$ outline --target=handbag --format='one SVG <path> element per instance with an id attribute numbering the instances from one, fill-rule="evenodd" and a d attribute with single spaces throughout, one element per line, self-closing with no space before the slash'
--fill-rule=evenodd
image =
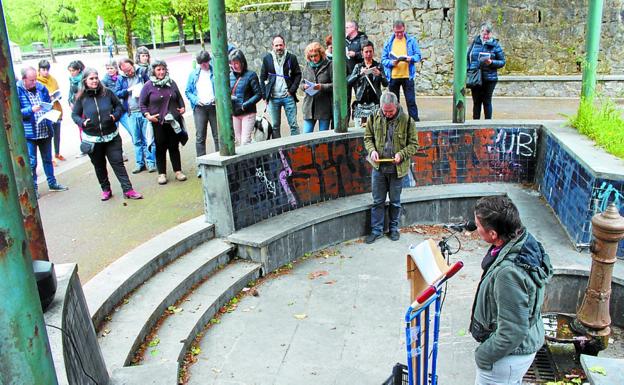
<path id="1" fill-rule="evenodd" d="M 469 63 L 466 78 L 466 88 L 473 88 L 482 86 L 482 73 L 480 67 L 480 62 L 478 68 L 471 68 L 472 57 L 471 52 L 474 45 L 474 39 L 469 50 Z"/>
<path id="2" fill-rule="evenodd" d="M 86 154 L 91 154 L 94 150 L 95 144 L 96 143 L 83 140 L 82 140 L 80 144 L 80 149 L 81 153 Z"/>
<path id="3" fill-rule="evenodd" d="M 466 87 L 471 88 L 479 87 L 482 86 L 482 76 L 481 69 L 479 68 L 472 68 L 474 69 L 470 69 L 467 71 L 466 82 Z"/>

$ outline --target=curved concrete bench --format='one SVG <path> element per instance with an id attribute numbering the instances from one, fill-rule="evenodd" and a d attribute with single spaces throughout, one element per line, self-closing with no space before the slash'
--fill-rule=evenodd
<path id="1" fill-rule="evenodd" d="M 94 325 L 98 326 L 122 299 L 167 264 L 198 245 L 214 237 L 214 225 L 205 222 L 205 216 L 200 216 L 172 228 L 143 243 L 114 262 L 90 280 L 83 286 L 89 309 Z"/>

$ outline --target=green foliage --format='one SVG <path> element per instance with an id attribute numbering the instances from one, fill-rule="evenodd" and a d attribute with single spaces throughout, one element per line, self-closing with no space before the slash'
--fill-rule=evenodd
<path id="1" fill-rule="evenodd" d="M 577 114 L 569 118 L 569 124 L 574 127 L 581 133 L 589 137 L 608 152 L 620 158 L 624 159 L 624 120 L 622 112 L 611 99 L 601 99 L 597 105 L 594 100 L 582 98 L 577 113 Z"/>

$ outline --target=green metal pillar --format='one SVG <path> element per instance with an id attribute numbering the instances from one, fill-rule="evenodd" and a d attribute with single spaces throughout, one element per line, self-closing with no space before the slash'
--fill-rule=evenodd
<path id="1" fill-rule="evenodd" d="M 18 194 L 6 132 L 12 130 L 12 117 L 20 113 L 19 105 L 8 102 L 15 99 L 16 90 L 15 83 L 7 83 L 7 73 L 13 71 L 9 55 L 5 55 L 9 48 L 1 0 L 0 2 L 0 23 L 3 29 L 0 56 L 0 96 L 3 100 L 0 104 L 0 142 L 0 215 L 0 281 L 0 368 L 0 384 L 30 385 L 35 384 L 58 384 L 55 372 L 42 312 L 33 272 L 31 259 L 18 198 Z"/>
<path id="2" fill-rule="evenodd" d="M 333 71 L 332 75 L 333 89 L 333 116 L 335 132 L 347 132 L 348 125 L 347 106 L 346 58 L 345 27 L 345 0 L 332 0 L 332 16 L 333 54 L 332 61 Z"/>
<path id="3" fill-rule="evenodd" d="M 224 156 L 230 156 L 235 154 L 234 134 L 232 120 L 232 109 L 229 79 L 229 69 L 227 45 L 227 32 L 225 6 L 224 0 L 209 0 L 209 9 L 210 31 L 214 79 L 217 120 L 219 129 L 220 149 L 220 154 Z"/>
<path id="4" fill-rule="evenodd" d="M 5 122 L 6 131 L 19 199 L 27 240 L 32 258 L 38 260 L 48 260 L 48 253 L 32 177 L 29 161 L 19 102 L 15 85 L 15 78 L 11 60 L 8 36 L 5 23 L 0 23 L 0 55 L 5 63 L 0 70 L 0 81 L 3 85 L 3 91 L 6 111 Z"/>
<path id="5" fill-rule="evenodd" d="M 597 65 L 600 39 L 603 8 L 603 0 L 590 0 L 589 4 L 587 28 L 586 39 L 586 61 L 583 67 L 581 98 L 592 99 L 595 93 Z"/>
<path id="6" fill-rule="evenodd" d="M 452 119 L 453 123 L 465 123 L 465 86 L 467 66 L 466 58 L 468 23 L 468 0 L 455 0 L 454 30 L 454 72 L 453 95 L 453 108 Z"/>

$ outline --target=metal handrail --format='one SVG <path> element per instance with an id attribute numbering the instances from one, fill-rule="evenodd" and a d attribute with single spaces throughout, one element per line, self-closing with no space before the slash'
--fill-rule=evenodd
<path id="1" fill-rule="evenodd" d="M 329 0 L 295 0 L 291 1 L 282 1 L 278 2 L 260 3 L 251 4 L 242 6 L 240 9 L 242 11 L 247 10 L 251 8 L 258 8 L 262 6 L 284 5 L 289 4 L 298 4 L 317 3 L 326 2 Z"/>

